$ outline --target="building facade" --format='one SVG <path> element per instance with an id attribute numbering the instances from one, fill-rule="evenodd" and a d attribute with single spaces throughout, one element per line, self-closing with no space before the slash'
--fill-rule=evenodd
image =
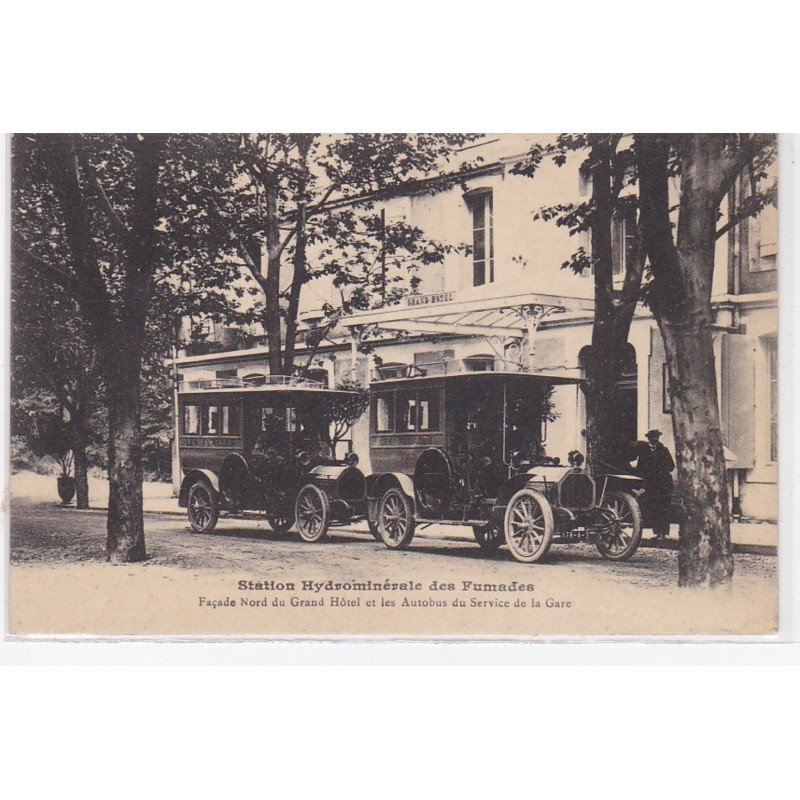
<path id="1" fill-rule="evenodd" d="M 562 266 L 580 245 L 588 250 L 589 238 L 570 236 L 566 229 L 533 216 L 541 207 L 585 201 L 592 191 L 581 154 L 572 154 L 561 167 L 545 159 L 533 179 L 513 173 L 512 168 L 542 136 L 493 136 L 463 151 L 465 161 L 480 162 L 449 188 L 433 193 L 422 191 L 374 202 L 389 221 L 400 220 L 421 228 L 429 238 L 467 248 L 450 251 L 442 263 L 418 269 L 419 290 L 387 316 L 397 317 L 383 334 L 370 334 L 363 325 L 339 327 L 315 355 L 310 376 L 333 385 L 350 376 L 366 383 L 376 364 L 414 366 L 430 371 L 449 361 L 458 361 L 466 369 L 492 369 L 503 363 L 556 374 L 580 371 L 583 350 L 591 343 L 593 282 L 591 274 L 578 275 Z M 721 418 L 735 512 L 757 519 L 775 519 L 777 512 L 777 211 L 770 206 L 758 217 L 733 226 L 718 240 L 713 283 L 714 335 Z M 640 305 L 631 326 L 628 363 L 618 389 L 620 424 L 632 441 L 654 426 L 664 433 L 662 441 L 674 452 L 664 350 L 658 328 L 648 309 Z M 267 373 L 264 347 L 197 355 L 182 354 L 176 361 L 177 379 L 188 381 L 229 378 L 253 381 Z M 554 387 L 553 402 L 558 417 L 542 433 L 547 454 L 564 458 L 571 449 L 585 450 L 585 408 L 581 390 L 573 384 Z M 635 231 L 635 220 L 626 211 L 613 220 L 614 274 L 621 282 Z M 310 328 L 321 318 L 317 310 L 334 286 L 319 279 L 303 297 L 301 319 Z M 358 452 L 368 473 L 369 422 L 366 414 L 353 429 L 348 445 Z M 748 181 L 741 181 L 726 202 L 733 208 L 747 192 Z M 370 336 L 370 356 L 355 351 L 358 336 Z M 408 269 L 414 265 L 396 263 L 388 269 Z M 379 311 L 364 320 L 386 318 Z"/>

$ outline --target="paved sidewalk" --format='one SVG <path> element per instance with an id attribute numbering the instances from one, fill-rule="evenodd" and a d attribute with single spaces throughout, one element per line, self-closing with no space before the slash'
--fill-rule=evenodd
<path id="1" fill-rule="evenodd" d="M 769 522 L 734 522 L 731 527 L 731 537 L 736 552 L 772 555 L 777 553 L 778 535 L 777 524 Z M 21 472 L 11 476 L 10 487 L 12 496 L 44 503 L 58 503 L 55 475 L 41 475 L 30 472 Z M 185 515 L 185 509 L 179 508 L 177 498 L 172 497 L 172 487 L 169 483 L 144 482 L 144 511 L 151 513 Z M 474 541 L 468 528 L 457 526 L 445 526 L 431 525 L 418 528 L 417 535 L 426 538 L 437 538 L 459 541 Z M 108 485 L 105 479 L 89 478 L 89 495 L 90 507 L 97 510 L 105 510 L 107 506 Z M 678 526 L 673 524 L 669 540 L 656 543 L 650 529 L 645 529 L 641 546 L 677 549 Z M 367 531 L 366 523 L 357 523 L 349 527 L 357 531 Z"/>

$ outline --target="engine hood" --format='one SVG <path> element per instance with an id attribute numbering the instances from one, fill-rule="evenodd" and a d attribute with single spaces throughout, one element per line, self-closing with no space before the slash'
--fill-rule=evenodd
<path id="1" fill-rule="evenodd" d="M 568 465 L 561 465 L 557 466 L 551 465 L 537 466 L 530 468 L 527 472 L 531 480 L 545 480 L 548 482 L 558 483 L 565 475 L 574 469 Z"/>

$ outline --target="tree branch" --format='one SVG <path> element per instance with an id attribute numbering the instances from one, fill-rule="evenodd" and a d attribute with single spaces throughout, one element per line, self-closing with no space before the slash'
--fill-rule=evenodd
<path id="1" fill-rule="evenodd" d="M 19 232 L 12 231 L 12 252 L 29 267 L 42 277 L 48 280 L 54 280 L 73 297 L 78 285 L 76 279 L 68 273 L 47 263 L 32 253 L 27 248 L 27 243 Z"/>
<path id="2" fill-rule="evenodd" d="M 723 164 L 716 194 L 719 201 L 725 196 L 733 182 L 752 159 L 758 151 L 770 144 L 773 140 L 772 134 L 757 133 L 747 137 L 736 149 L 734 153 L 728 154 L 723 150 L 721 160 Z"/>
<path id="3" fill-rule="evenodd" d="M 751 195 L 731 216 L 729 220 L 720 228 L 716 232 L 716 239 L 720 238 L 744 220 L 759 213 L 765 207 L 766 203 L 760 202 L 763 198 Z"/>
<path id="4" fill-rule="evenodd" d="M 206 192 L 204 198 L 209 212 L 213 215 L 226 231 L 228 239 L 234 246 L 251 274 L 258 284 L 263 290 L 264 284 L 264 280 L 259 267 L 255 262 L 244 244 L 232 226 L 227 221 L 215 198 L 212 193 Z"/>
<path id="5" fill-rule="evenodd" d="M 86 173 L 90 178 L 100 203 L 100 205 L 110 222 L 112 227 L 126 247 L 129 243 L 130 232 L 116 211 L 113 207 L 97 173 L 90 163 L 82 147 L 78 144 L 77 148 L 80 161 Z"/>

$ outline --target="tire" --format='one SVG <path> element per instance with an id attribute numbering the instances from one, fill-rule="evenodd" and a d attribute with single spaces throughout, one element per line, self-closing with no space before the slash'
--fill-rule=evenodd
<path id="1" fill-rule="evenodd" d="M 533 563 L 539 561 L 545 557 L 552 543 L 554 528 L 553 512 L 549 502 L 542 494 L 528 488 L 523 488 L 511 497 L 504 518 L 504 530 L 506 542 L 515 559 L 524 563 Z"/>
<path id="2" fill-rule="evenodd" d="M 616 491 L 608 493 L 600 510 L 609 520 L 612 530 L 608 532 L 600 530 L 595 530 L 595 543 L 598 550 L 604 559 L 611 561 L 626 561 L 634 555 L 641 541 L 642 533 L 642 516 L 640 507 L 636 499 L 627 492 Z"/>
<path id="3" fill-rule="evenodd" d="M 505 541 L 503 529 L 493 522 L 482 526 L 474 525 L 472 527 L 474 537 L 482 550 L 487 553 L 495 552 Z"/>
<path id="4" fill-rule="evenodd" d="M 273 532 L 277 534 L 284 534 L 288 532 L 295 523 L 295 519 L 288 510 L 283 512 L 277 512 L 273 514 L 268 514 L 266 518 Z"/>
<path id="5" fill-rule="evenodd" d="M 298 494 L 295 506 L 295 524 L 300 535 L 303 540 L 310 543 L 315 543 L 323 541 L 327 538 L 330 519 L 329 501 L 327 496 L 316 484 L 310 483 L 303 486 Z"/>
<path id="6" fill-rule="evenodd" d="M 191 486 L 188 494 L 187 513 L 192 530 L 197 533 L 211 533 L 216 526 L 219 517 L 220 507 L 219 501 L 216 491 L 205 481 L 199 480 Z"/>
<path id="7" fill-rule="evenodd" d="M 378 505 L 377 520 L 377 527 L 380 538 L 386 547 L 393 549 L 406 549 L 413 538 L 415 529 L 415 523 L 411 501 L 399 488 L 394 487 L 387 490 L 383 495 Z"/>
<path id="8" fill-rule="evenodd" d="M 371 534 L 376 541 L 382 541 L 380 533 L 378 528 L 377 523 L 371 520 L 368 515 L 367 521 L 370 534 Z"/>

